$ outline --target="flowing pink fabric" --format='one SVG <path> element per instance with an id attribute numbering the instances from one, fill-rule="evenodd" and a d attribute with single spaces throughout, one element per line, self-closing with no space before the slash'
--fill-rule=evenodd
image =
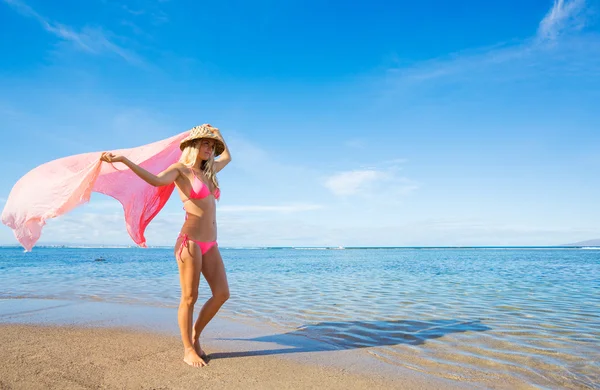
<path id="1" fill-rule="evenodd" d="M 27 251 L 31 250 L 41 236 L 42 229 L 48 219 L 62 215 L 89 201 L 92 192 L 102 193 L 117 199 L 123 206 L 127 230 L 134 242 L 142 247 L 146 247 L 145 230 L 151 221 L 164 206 L 174 190 L 174 184 L 161 187 L 155 187 L 145 182 L 122 163 L 112 164 L 100 161 L 101 152 L 93 152 L 66 157 L 48 162 L 31 170 L 16 183 L 12 189 L 2 213 L 2 222 L 13 230 L 16 238 Z M 113 153 L 123 155 L 150 172 L 157 174 L 178 160 L 181 154 L 179 144 L 190 132 L 186 131 L 170 138 L 153 143 L 133 148 L 112 151 Z"/>

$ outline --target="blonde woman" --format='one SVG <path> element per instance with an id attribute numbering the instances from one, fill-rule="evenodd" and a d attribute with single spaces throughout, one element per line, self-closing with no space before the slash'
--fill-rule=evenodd
<path id="1" fill-rule="evenodd" d="M 206 366 L 206 356 L 200 346 L 200 335 L 205 327 L 229 297 L 229 289 L 224 265 L 217 245 L 216 202 L 219 198 L 220 191 L 216 173 L 223 169 L 231 160 L 231 156 L 219 130 L 206 124 L 192 128 L 188 136 L 181 141 L 182 154 L 180 160 L 156 176 L 130 161 L 126 157 L 107 153 L 102 153 L 101 160 L 109 163 L 120 162 L 127 166 L 142 179 L 154 186 L 163 186 L 175 183 L 182 201 L 186 216 L 175 245 L 174 254 L 178 264 L 181 289 L 181 298 L 178 311 L 178 321 L 184 348 L 184 361 L 194 367 Z M 203 306 L 194 325 L 192 326 L 194 304 L 197 302 L 199 282 L 201 272 L 211 288 L 212 295 Z"/>

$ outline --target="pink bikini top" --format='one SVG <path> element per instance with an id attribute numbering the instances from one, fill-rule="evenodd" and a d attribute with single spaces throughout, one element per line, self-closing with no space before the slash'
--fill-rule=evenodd
<path id="1" fill-rule="evenodd" d="M 194 176 L 194 179 L 192 183 L 192 188 L 190 192 L 189 199 L 201 199 L 206 197 L 211 194 L 208 186 L 201 180 L 197 177 L 193 169 L 190 168 Z M 213 194 L 216 200 L 220 198 L 220 189 L 216 188 Z"/>

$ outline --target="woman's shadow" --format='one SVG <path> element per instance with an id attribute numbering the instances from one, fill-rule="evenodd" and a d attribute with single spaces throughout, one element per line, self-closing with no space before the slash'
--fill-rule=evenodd
<path id="1" fill-rule="evenodd" d="M 388 321 L 360 321 L 338 322 L 324 322 L 303 326 L 293 331 L 285 333 L 252 338 L 223 338 L 219 340 L 233 340 L 253 342 L 264 342 L 287 346 L 287 348 L 281 348 L 257 350 L 234 352 L 222 352 L 210 354 L 209 359 L 272 355 L 293 353 L 343 350 L 404 344 L 413 345 L 419 345 L 424 343 L 428 340 L 438 338 L 451 333 L 464 332 L 477 332 L 486 331 L 492 329 L 477 320 L 468 321 L 443 320 L 419 321 L 404 320 Z"/>

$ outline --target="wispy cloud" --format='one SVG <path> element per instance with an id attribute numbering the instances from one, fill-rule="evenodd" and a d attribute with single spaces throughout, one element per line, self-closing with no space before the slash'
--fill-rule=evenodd
<path id="1" fill-rule="evenodd" d="M 559 245 L 569 242 L 580 241 L 600 236 L 600 232 L 597 228 L 553 226 L 513 225 L 473 219 L 419 220 L 379 227 L 352 225 L 342 227 L 324 223 L 312 223 L 300 220 L 284 219 L 274 219 L 266 223 L 260 222 L 253 218 L 246 218 L 230 214 L 226 214 L 219 218 L 219 242 L 223 247 L 232 246 L 315 246 L 332 246 L 336 245 L 351 246 L 389 246 L 498 245 Z M 79 212 L 75 215 L 66 215 L 54 220 L 48 221 L 39 243 L 54 243 L 135 245 L 127 234 L 122 212 L 103 213 Z M 148 245 L 174 245 L 182 220 L 181 214 L 162 213 L 149 225 L 146 236 Z M 16 244 L 11 231 L 7 227 L 0 226 L 0 244 Z"/>
<path id="2" fill-rule="evenodd" d="M 121 244 L 136 245 L 129 237 L 127 233 L 122 212 L 100 213 L 78 211 L 77 213 L 70 214 L 49 220 L 43 230 L 39 243 L 50 242 L 86 243 L 117 244 Z"/>
<path id="3" fill-rule="evenodd" d="M 329 232 L 330 228 L 326 226 L 320 221 L 307 221 L 289 217 L 270 219 L 267 224 L 264 220 L 258 220 L 254 218 L 246 218 L 235 215 L 227 215 L 221 217 L 219 223 L 219 241 L 220 245 L 225 246 L 229 245 L 236 246 L 267 246 L 334 245 L 339 245 L 336 240 L 329 239 Z"/>
<path id="4" fill-rule="evenodd" d="M 231 206 L 230 212 L 221 213 L 226 206 L 219 207 L 219 244 L 223 246 L 316 245 L 334 244 L 334 242 L 326 240 L 327 228 L 319 225 L 292 218 L 292 213 L 303 209 L 300 205 L 294 206 L 283 207 L 261 208 L 251 206 Z M 96 210 L 85 205 L 86 209 L 79 209 L 72 213 L 49 221 L 44 228 L 39 244 L 48 243 L 97 244 L 110 245 L 135 245 L 128 234 L 122 211 Z M 148 246 L 170 246 L 174 244 L 184 218 L 180 212 L 173 213 L 163 210 L 149 225 L 145 234 Z M 11 231 L 0 225 L 0 244 L 13 244 L 15 241 Z M 263 213 L 278 213 L 278 218 L 271 218 Z M 304 209 L 313 208 L 317 205 L 305 205 Z M 259 216 L 252 211 L 262 211 Z"/>
<path id="5" fill-rule="evenodd" d="M 142 15 L 146 12 L 143 10 L 135 10 L 128 7 L 127 5 L 123 4 L 121 6 L 123 10 L 135 16 Z"/>
<path id="6" fill-rule="evenodd" d="M 243 174 L 248 177 L 252 177 L 255 182 L 268 183 L 289 183 L 285 187 L 290 190 L 292 187 L 299 199 L 305 199 L 312 194 L 311 188 L 315 183 L 315 179 L 318 172 L 305 165 L 284 163 L 279 160 L 276 155 L 258 143 L 261 141 L 250 141 L 236 132 L 230 132 L 226 138 L 231 150 L 235 150 L 235 164 L 228 170 L 235 171 L 239 174 Z M 263 169 L 266 163 L 268 163 L 268 169 Z M 282 188 L 285 186 L 278 186 Z"/>
<path id="7" fill-rule="evenodd" d="M 341 228 L 330 229 L 322 234 L 328 234 L 331 242 L 337 242 L 341 245 L 348 246 L 473 246 L 536 245 L 561 245 L 567 242 L 599 236 L 599 229 L 573 228 L 542 226 L 526 226 L 497 224 L 489 221 L 457 221 L 416 220 L 404 224 L 386 225 L 377 227 L 367 226 L 352 226 Z"/>
<path id="8" fill-rule="evenodd" d="M 412 239 L 417 243 L 422 241 L 424 245 L 442 245 L 432 242 L 431 237 L 436 237 L 438 243 L 446 241 L 445 245 L 560 245 L 569 240 L 579 237 L 593 237 L 598 234 L 598 229 L 591 229 L 583 227 L 545 226 L 510 224 L 474 219 L 450 220 L 439 220 L 419 221 L 406 225 L 402 229 L 410 230 L 414 235 Z"/>
<path id="9" fill-rule="evenodd" d="M 539 73 L 540 69 L 560 69 L 567 59 L 577 62 L 577 68 L 581 74 L 598 68 L 598 62 L 591 53 L 600 51 L 600 40 L 598 36 L 582 33 L 588 22 L 589 7 L 584 0 L 555 0 L 552 7 L 540 23 L 536 35 L 517 42 L 500 43 L 486 47 L 458 52 L 444 57 L 416 63 L 412 65 L 395 67 L 389 69 L 386 79 L 387 86 L 386 91 L 393 95 L 403 90 L 414 92 L 411 88 L 416 85 L 450 78 L 468 81 L 473 81 L 480 76 L 488 78 L 504 78 L 516 76 L 522 72 Z"/>
<path id="10" fill-rule="evenodd" d="M 335 195 L 340 197 L 353 196 L 363 196 L 372 199 L 377 196 L 386 197 L 391 200 L 399 196 L 407 194 L 419 188 L 415 182 L 407 178 L 399 176 L 397 171 L 399 170 L 396 159 L 392 165 L 390 161 L 383 164 L 383 168 L 375 169 L 362 169 L 340 172 L 332 175 L 325 179 L 324 186 L 328 189 Z"/>
<path id="11" fill-rule="evenodd" d="M 400 175 L 403 165 L 409 160 L 402 158 L 395 158 L 377 162 L 368 166 L 364 166 L 356 169 L 343 171 L 332 174 L 325 178 L 323 182 L 324 186 L 335 195 L 339 197 L 356 196 L 361 196 L 370 199 L 376 198 L 393 200 L 400 196 L 405 195 L 419 188 L 419 185 L 414 181 Z"/>
<path id="12" fill-rule="evenodd" d="M 125 14 L 142 23 L 146 22 L 156 26 L 170 22 L 169 16 L 162 9 L 167 1 L 147 1 L 125 0 L 101 0 L 106 4 L 112 7 L 116 10 L 124 11 Z"/>
<path id="13" fill-rule="evenodd" d="M 290 204 L 288 205 L 237 205 L 223 206 L 218 208 L 218 212 L 229 213 L 263 212 L 268 212 L 283 213 L 285 214 L 318 210 L 323 208 L 323 205 L 313 204 Z"/>
<path id="14" fill-rule="evenodd" d="M 563 33 L 582 30 L 585 26 L 586 22 L 585 17 L 585 12 L 586 7 L 585 0 L 555 0 L 551 9 L 540 23 L 538 31 L 538 38 L 550 40 L 555 39 Z"/>
<path id="15" fill-rule="evenodd" d="M 109 34 L 100 28 L 85 27 L 78 31 L 74 28 L 51 20 L 41 15 L 28 5 L 20 0 L 0 0 L 12 7 L 18 12 L 24 16 L 32 18 L 39 22 L 42 27 L 48 32 L 63 40 L 71 43 L 78 49 L 91 54 L 97 55 L 110 54 L 115 55 L 134 65 L 143 65 L 143 60 L 133 52 L 115 43 L 109 38 Z"/>
<path id="16" fill-rule="evenodd" d="M 170 19 L 166 13 L 160 10 L 156 11 L 151 14 L 152 18 L 152 23 L 156 25 L 165 24 L 163 23 L 168 23 Z"/>
<path id="17" fill-rule="evenodd" d="M 386 179 L 388 176 L 386 173 L 374 170 L 353 170 L 355 171 L 350 171 L 338 173 L 328 178 L 325 182 L 325 186 L 336 195 L 341 196 L 345 196 L 357 194 L 360 190 L 367 190 L 371 185 L 377 181 Z"/>

